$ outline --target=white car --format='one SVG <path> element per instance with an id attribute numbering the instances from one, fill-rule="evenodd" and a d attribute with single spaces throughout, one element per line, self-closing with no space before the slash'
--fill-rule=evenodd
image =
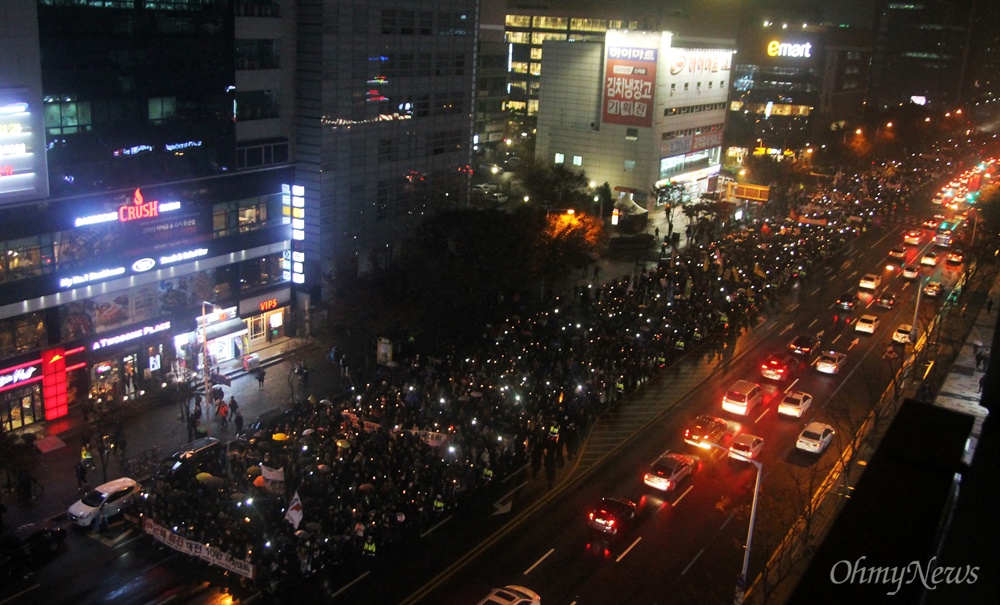
<path id="1" fill-rule="evenodd" d="M 833 351 L 827 351 L 822 353 L 816 363 L 816 370 L 823 373 L 832 374 L 838 374 L 846 361 L 846 354 Z"/>
<path id="2" fill-rule="evenodd" d="M 119 513 L 137 497 L 139 492 L 139 484 L 131 478 L 123 477 L 98 486 L 86 494 L 68 509 L 68 517 L 70 521 L 79 526 L 86 527 L 94 523 L 95 518 L 100 510 L 105 517 L 109 518 Z"/>
<path id="3" fill-rule="evenodd" d="M 673 490 L 682 480 L 691 475 L 695 467 L 695 461 L 690 457 L 675 453 L 666 452 L 653 462 L 644 476 L 643 480 L 646 485 L 665 492 Z"/>
<path id="4" fill-rule="evenodd" d="M 908 324 L 900 324 L 892 335 L 892 340 L 897 343 L 908 344 L 910 341 L 910 334 L 912 331 L 912 326 Z"/>
<path id="5" fill-rule="evenodd" d="M 879 318 L 876 316 L 867 314 L 860 317 L 855 324 L 855 331 L 861 332 L 865 332 L 869 334 L 874 334 L 880 323 Z"/>
<path id="6" fill-rule="evenodd" d="M 921 265 L 935 266 L 938 261 L 938 257 L 937 253 L 933 251 L 929 251 L 922 256 L 920 262 Z"/>
<path id="7" fill-rule="evenodd" d="M 921 233 L 918 229 L 907 233 L 904 237 L 904 243 L 908 245 L 919 245 L 921 238 Z"/>
<path id="8" fill-rule="evenodd" d="M 516 585 L 509 585 L 502 588 L 494 588 L 486 598 L 480 601 L 478 605 L 541 605 L 541 598 L 537 593 L 527 588 Z"/>
<path id="9" fill-rule="evenodd" d="M 900 259 L 904 259 L 906 255 L 906 251 L 905 247 L 901 246 L 897 246 L 889 251 L 888 256 L 891 258 Z"/>
<path id="10" fill-rule="evenodd" d="M 760 453 L 764 444 L 764 440 L 760 437 L 749 434 L 739 434 L 730 445 L 728 457 L 734 459 L 743 461 L 754 460 Z"/>
<path id="11" fill-rule="evenodd" d="M 835 433 L 833 427 L 828 424 L 817 422 L 811 422 L 802 430 L 797 439 L 795 448 L 805 451 L 818 454 L 822 454 L 830 444 Z"/>
<path id="12" fill-rule="evenodd" d="M 872 274 L 865 274 L 861 279 L 859 283 L 859 288 L 864 289 L 873 290 L 878 288 L 881 283 L 881 279 L 878 275 Z"/>
<path id="13" fill-rule="evenodd" d="M 813 398 L 810 394 L 800 391 L 793 391 L 786 394 L 779 404 L 777 412 L 780 414 L 797 417 L 801 417 L 810 406 Z"/>
<path id="14" fill-rule="evenodd" d="M 904 267 L 902 273 L 902 277 L 905 279 L 917 279 L 919 276 L 919 269 L 915 266 L 910 265 Z"/>
<path id="15" fill-rule="evenodd" d="M 928 297 L 938 297 L 942 293 L 943 287 L 941 283 L 936 281 L 931 281 L 926 284 L 923 289 L 923 294 Z"/>

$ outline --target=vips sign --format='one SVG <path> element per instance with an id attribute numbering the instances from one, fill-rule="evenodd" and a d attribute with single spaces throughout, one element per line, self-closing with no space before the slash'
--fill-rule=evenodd
<path id="1" fill-rule="evenodd" d="M 609 39 L 606 49 L 605 81 L 602 122 L 606 124 L 617 124 L 631 126 L 648 127 L 652 125 L 654 90 L 656 79 L 658 49 L 613 45 Z"/>

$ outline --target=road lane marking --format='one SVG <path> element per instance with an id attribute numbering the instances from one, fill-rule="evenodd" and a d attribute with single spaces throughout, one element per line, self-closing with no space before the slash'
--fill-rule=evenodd
<path id="1" fill-rule="evenodd" d="M 788 312 L 792 312 L 799 307 L 799 303 L 795 303 L 788 308 Z"/>
<path id="2" fill-rule="evenodd" d="M 683 576 L 698 559 L 704 553 L 704 548 L 702 548 L 694 557 L 684 569 L 681 574 Z"/>
<path id="3" fill-rule="evenodd" d="M 794 325 L 795 324 L 788 324 L 779 334 L 779 335 L 783 335 L 787 332 L 793 329 Z"/>
<path id="4" fill-rule="evenodd" d="M 720 532 L 729 522 L 729 521 L 733 519 L 735 515 L 735 513 L 731 513 L 729 516 L 723 523 L 719 528 Z"/>
<path id="5" fill-rule="evenodd" d="M 820 287 L 816 287 L 810 294 L 811 296 L 815 296 L 819 293 L 821 289 Z"/>
<path id="6" fill-rule="evenodd" d="M 360 575 L 356 578 L 347 584 L 342 587 L 337 591 L 331 595 L 331 599 L 332 599 L 351 587 L 351 586 L 365 578 L 371 571 L 366 571 Z"/>
<path id="7" fill-rule="evenodd" d="M 421 539 L 422 538 L 428 535 L 444 524 L 449 521 L 453 517 L 450 515 L 444 519 L 424 532 L 420 534 Z"/>
<path id="8" fill-rule="evenodd" d="M 693 489 L 693 485 L 691 485 L 674 501 L 672 502 L 672 506 L 676 507 L 681 500 Z"/>
<path id="9" fill-rule="evenodd" d="M 806 327 L 810 328 L 817 323 L 817 321 L 819 320 L 815 319 Z"/>
<path id="10" fill-rule="evenodd" d="M 840 339 L 841 335 L 838 334 L 833 340 L 831 343 L 831 345 L 834 344 Z"/>
<path id="11" fill-rule="evenodd" d="M 616 564 L 621 561 L 641 540 L 643 538 L 639 537 L 615 560 Z"/>
<path id="12" fill-rule="evenodd" d="M 792 381 L 793 382 L 789 384 L 783 392 L 788 393 L 794 386 L 799 380 L 799 378 L 796 378 L 796 379 Z"/>
<path id="13" fill-rule="evenodd" d="M 533 565 L 523 572 L 523 575 L 528 575 L 531 571 L 545 560 L 549 556 L 554 552 L 554 548 L 552 548 L 544 555 L 533 564 Z"/>
<path id="14" fill-rule="evenodd" d="M 759 422 L 770 410 L 770 408 L 767 408 L 758 416 L 754 422 L 755 424 Z"/>

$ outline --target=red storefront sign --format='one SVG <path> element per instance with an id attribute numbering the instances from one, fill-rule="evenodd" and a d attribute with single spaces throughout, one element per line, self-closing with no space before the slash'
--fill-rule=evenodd
<path id="1" fill-rule="evenodd" d="M 133 202 L 131 205 L 127 204 L 118 208 L 119 222 L 126 222 L 137 219 L 155 217 L 159 215 L 159 201 L 152 201 L 146 202 L 139 189 L 137 188 L 134 193 Z"/>
<path id="2" fill-rule="evenodd" d="M 609 45 L 606 51 L 606 65 L 602 122 L 608 124 L 618 124 L 631 126 L 648 127 L 652 125 L 653 102 L 657 65 L 657 49 L 615 46 Z"/>
<path id="3" fill-rule="evenodd" d="M 51 420 L 64 416 L 68 413 L 67 386 L 68 382 L 67 373 L 86 366 L 86 362 L 68 363 L 66 358 L 84 351 L 84 347 L 77 347 L 68 351 L 60 347 L 43 352 L 41 359 L 26 362 L 0 371 L 0 392 L 18 388 L 41 381 L 42 383 L 45 414 L 45 420 Z"/>

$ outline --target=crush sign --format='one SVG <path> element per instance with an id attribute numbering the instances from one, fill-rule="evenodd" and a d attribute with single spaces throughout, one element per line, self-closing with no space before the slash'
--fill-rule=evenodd
<path id="1" fill-rule="evenodd" d="M 652 123 L 653 103 L 657 63 L 657 49 L 649 48 L 624 47 L 608 45 L 606 52 L 606 68 L 602 122 L 608 124 L 618 124 L 631 126 L 650 127 Z"/>

